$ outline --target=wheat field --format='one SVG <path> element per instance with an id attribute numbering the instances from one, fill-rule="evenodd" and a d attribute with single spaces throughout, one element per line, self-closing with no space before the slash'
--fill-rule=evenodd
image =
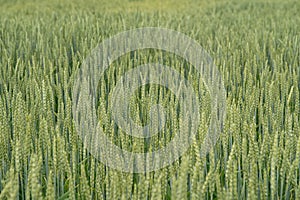
<path id="1" fill-rule="evenodd" d="M 136 0 L 102 0 L 72 1 L 0 0 L 0 199 L 173 199 L 178 200 L 193 199 L 300 199 L 300 13 L 300 2 L 296 0 L 256 0 L 252 1 L 242 0 L 225 1 L 193 0 L 182 1 L 168 0 L 164 1 Z M 211 56 L 223 79 L 226 92 L 226 116 L 223 128 L 215 145 L 205 156 L 201 156 L 201 146 L 209 125 L 211 113 L 211 97 L 201 77 L 193 76 L 193 66 L 182 58 L 171 53 L 158 50 L 146 49 L 128 53 L 112 63 L 99 83 L 96 113 L 100 124 L 110 141 L 128 151 L 137 152 L 155 151 L 167 145 L 174 137 L 173 133 L 182 126 L 182 117 L 177 111 L 180 103 L 171 91 L 159 85 L 151 84 L 140 87 L 130 99 L 131 117 L 136 124 L 144 125 L 149 122 L 149 108 L 157 102 L 165 108 L 167 117 L 166 125 L 159 134 L 146 140 L 128 135 L 116 126 L 109 108 L 112 90 L 125 72 L 139 65 L 154 62 L 170 66 L 190 82 L 193 88 L 201 88 L 197 93 L 200 102 L 199 111 L 200 117 L 195 139 L 187 152 L 172 164 L 154 172 L 130 173 L 113 169 L 98 160 L 85 147 L 76 129 L 72 109 L 74 99 L 72 95 L 75 78 L 85 59 L 95 47 L 105 39 L 124 31 L 141 27 L 160 27 L 182 32 L 197 41 Z"/>

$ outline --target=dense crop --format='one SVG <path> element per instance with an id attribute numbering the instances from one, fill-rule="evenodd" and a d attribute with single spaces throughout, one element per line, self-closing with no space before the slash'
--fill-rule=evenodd
<path id="1" fill-rule="evenodd" d="M 22 1 L 8 2 L 0 0 L 0 181 L 0 199 L 195 199 L 300 199 L 300 40 L 299 36 L 300 24 L 300 5 L 298 1 L 261 1 L 201 2 L 190 0 L 179 6 L 173 1 L 160 2 L 156 1 L 131 1 L 121 9 L 117 0 L 101 5 L 100 1 L 72 2 Z M 172 165 L 155 172 L 141 174 L 120 172 L 109 168 L 97 160 L 86 150 L 75 128 L 72 111 L 72 92 L 75 75 L 84 59 L 101 41 L 122 31 L 144 26 L 157 26 L 176 30 L 185 33 L 200 43 L 212 57 L 223 78 L 227 94 L 227 112 L 224 128 L 216 145 L 206 157 L 200 157 L 201 144 L 207 131 L 210 118 L 210 96 L 201 78 L 193 76 L 193 68 L 181 58 L 170 53 L 156 50 L 142 50 L 129 53 L 114 62 L 107 71 L 98 88 L 99 98 L 97 112 L 99 120 L 107 135 L 115 144 L 133 152 L 153 151 L 166 145 L 173 137 L 171 132 L 177 130 L 182 123 L 180 114 L 176 113 L 176 108 L 180 106 L 174 95 L 169 90 L 158 85 L 147 85 L 138 89 L 130 101 L 132 118 L 137 123 L 144 125 L 148 122 L 148 110 L 152 104 L 160 103 L 166 108 L 168 120 L 164 129 L 157 135 L 146 141 L 126 135 L 116 127 L 106 104 L 110 98 L 111 91 L 124 72 L 144 63 L 159 62 L 172 67 L 192 83 L 194 88 L 201 88 L 198 94 L 200 98 L 200 121 L 196 139 L 188 152 Z M 154 9 L 160 5 L 162 9 Z"/>

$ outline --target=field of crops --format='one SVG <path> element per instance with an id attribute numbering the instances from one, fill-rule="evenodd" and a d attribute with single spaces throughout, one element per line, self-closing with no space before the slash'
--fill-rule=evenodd
<path id="1" fill-rule="evenodd" d="M 212 0 L 152 0 L 65 0 L 0 0 L 0 199 L 151 199 L 155 200 L 164 199 L 180 200 L 191 199 L 300 199 L 300 2 L 296 0 L 234 0 L 230 1 Z M 96 111 L 97 120 L 110 142 L 129 152 L 146 153 L 163 148 L 171 142 L 182 127 L 195 129 L 195 137 L 187 151 L 172 163 L 157 170 L 135 173 L 119 170 L 102 162 L 90 152 L 80 134 L 74 118 L 74 84 L 78 73 L 94 48 L 103 41 L 121 32 L 143 27 L 159 27 L 181 32 L 199 43 L 211 57 L 222 78 L 226 92 L 226 116 L 218 137 L 206 155 L 201 151 L 212 120 L 212 108 L 213 96 L 203 78 L 195 74 L 195 67 L 183 58 L 170 52 L 157 49 L 144 49 L 128 52 L 111 63 L 100 80 L 97 88 Z M 171 90 L 158 84 L 147 84 L 138 88 L 129 100 L 131 120 L 141 126 L 149 125 L 152 105 L 160 104 L 165 110 L 165 126 L 155 135 L 149 138 L 141 138 L 126 134 L 115 122 L 111 107 L 116 111 L 120 108 L 112 106 L 114 89 L 125 73 L 146 63 L 158 63 L 169 66 L 190 83 L 195 90 L 201 104 L 193 106 L 199 110 L 199 120 L 187 125 L 181 102 Z"/>

